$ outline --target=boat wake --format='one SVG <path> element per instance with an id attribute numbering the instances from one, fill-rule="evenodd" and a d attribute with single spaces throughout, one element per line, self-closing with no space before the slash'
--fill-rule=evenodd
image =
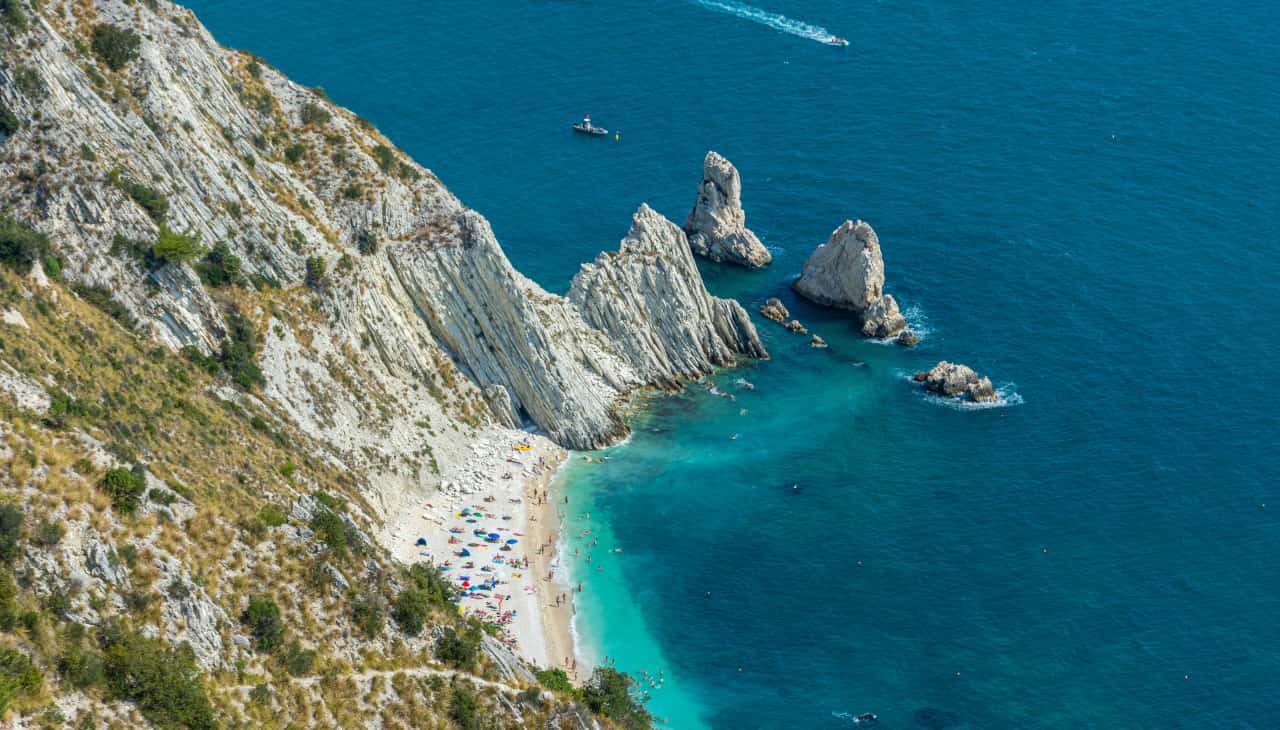
<path id="1" fill-rule="evenodd" d="M 772 28 L 781 32 L 833 46 L 842 40 L 823 27 L 813 25 L 734 0 L 689 0 L 695 4 L 711 10 L 725 13 Z"/>

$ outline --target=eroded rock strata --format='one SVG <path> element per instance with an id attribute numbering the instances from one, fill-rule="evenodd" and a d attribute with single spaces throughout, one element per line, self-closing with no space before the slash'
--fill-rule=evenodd
<path id="1" fill-rule="evenodd" d="M 741 182 L 738 170 L 726 159 L 714 151 L 709 151 L 704 160 L 703 179 L 699 185 L 697 200 L 683 227 L 689 238 L 690 245 L 695 253 L 716 262 L 727 262 L 750 268 L 760 268 L 770 263 L 773 257 L 754 233 L 745 227 L 745 214 L 741 201 Z"/>

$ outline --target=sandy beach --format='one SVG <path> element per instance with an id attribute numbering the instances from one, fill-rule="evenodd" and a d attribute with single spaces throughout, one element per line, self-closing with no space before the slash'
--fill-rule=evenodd
<path id="1" fill-rule="evenodd" d="M 521 656 L 535 666 L 571 668 L 575 654 L 570 627 L 573 611 L 571 599 L 557 604 L 557 596 L 572 597 L 556 553 L 560 522 L 556 495 L 550 494 L 557 469 L 565 460 L 568 452 L 545 438 L 522 431 L 492 428 L 470 445 L 472 457 L 445 470 L 437 493 L 404 504 L 383 530 L 382 541 L 404 563 L 432 561 L 459 592 L 461 612 L 501 624 L 506 630 L 506 642 Z"/>

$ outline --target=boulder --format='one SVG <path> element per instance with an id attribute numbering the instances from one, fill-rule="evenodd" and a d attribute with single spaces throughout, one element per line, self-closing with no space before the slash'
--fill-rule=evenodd
<path id="1" fill-rule="evenodd" d="M 822 338 L 818 335 L 814 334 L 811 339 L 810 346 L 816 348 L 827 348 L 828 346 L 827 342 Z"/>
<path id="2" fill-rule="evenodd" d="M 980 376 L 969 366 L 942 361 L 928 372 L 917 373 L 913 378 L 918 382 L 923 382 L 926 390 L 950 397 L 965 397 L 976 402 L 993 401 L 997 399 L 997 394 L 989 378 Z"/>
<path id="3" fill-rule="evenodd" d="M 850 310 L 859 315 L 864 337 L 893 337 L 907 327 L 894 298 L 884 292 L 884 265 L 878 238 L 871 226 L 864 222 L 846 221 L 831 234 L 827 243 L 819 246 L 805 263 L 801 276 L 793 284 L 793 289 L 802 296 L 824 306 Z"/>
<path id="4" fill-rule="evenodd" d="M 911 329 L 903 329 L 898 335 L 895 341 L 899 346 L 908 347 L 913 347 L 919 343 L 919 338 Z"/>
<path id="5" fill-rule="evenodd" d="M 797 320 L 792 319 L 784 325 L 787 330 L 801 334 L 807 334 L 808 330 Z"/>
<path id="6" fill-rule="evenodd" d="M 745 227 L 745 215 L 741 203 L 741 184 L 738 171 L 728 160 L 713 151 L 709 151 L 704 160 L 704 176 L 699 186 L 697 200 L 684 225 L 684 230 L 689 238 L 689 245 L 696 254 L 717 262 L 725 261 L 749 268 L 763 267 L 771 262 L 771 255 L 756 235 Z"/>
<path id="7" fill-rule="evenodd" d="M 784 323 L 790 315 L 789 311 L 781 301 L 781 300 L 775 297 L 770 297 L 764 304 L 760 310 L 761 315 L 769 319 L 779 323 Z"/>

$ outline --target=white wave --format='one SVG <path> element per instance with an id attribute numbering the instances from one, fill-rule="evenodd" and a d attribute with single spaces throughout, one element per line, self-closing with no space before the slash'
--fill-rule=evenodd
<path id="1" fill-rule="evenodd" d="M 923 309 L 917 304 L 912 304 L 901 310 L 901 314 L 907 322 L 908 328 L 914 332 L 920 341 L 924 341 L 932 331 L 928 323 L 928 318 Z M 870 343 L 885 345 L 896 343 L 896 336 L 881 338 L 867 338 Z"/>
<path id="2" fill-rule="evenodd" d="M 823 27 L 809 24 L 786 16 L 733 0 L 690 0 L 695 4 L 714 11 L 722 12 L 772 28 L 781 32 L 823 43 L 830 43 L 837 37 Z"/>

